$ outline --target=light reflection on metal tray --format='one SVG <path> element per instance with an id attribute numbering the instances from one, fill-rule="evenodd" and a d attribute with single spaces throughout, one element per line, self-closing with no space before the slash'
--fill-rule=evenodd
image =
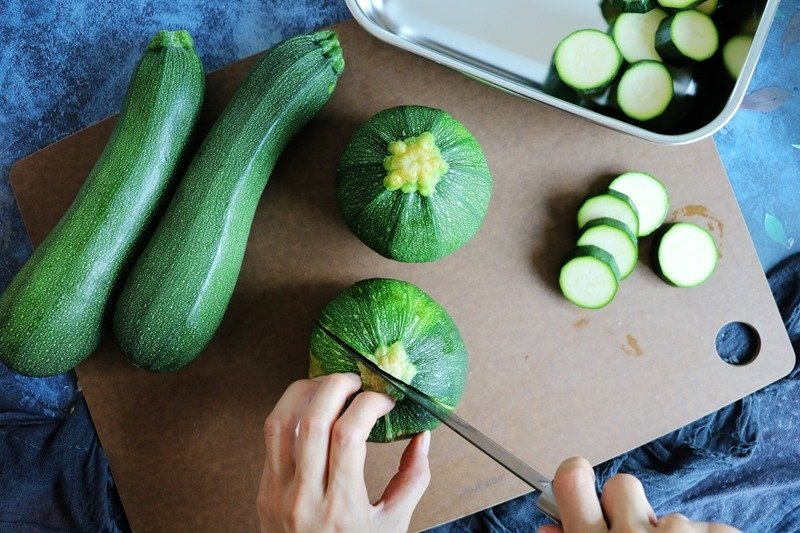
<path id="1" fill-rule="evenodd" d="M 779 0 L 728 0 L 750 9 L 761 18 L 741 74 L 735 84 L 717 75 L 712 63 L 702 64 L 693 71 L 672 68 L 675 80 L 676 101 L 671 115 L 643 124 L 627 118 L 608 102 L 613 100 L 608 92 L 595 98 L 581 100 L 573 93 L 553 90 L 549 80 L 552 54 L 559 40 L 574 30 L 585 28 L 609 29 L 596 0 L 420 0 L 345 0 L 358 23 L 381 40 L 432 60 L 511 93 L 558 107 L 606 126 L 654 142 L 668 144 L 682 144 L 697 141 L 714 133 L 732 117 L 743 98 L 776 11 Z"/>

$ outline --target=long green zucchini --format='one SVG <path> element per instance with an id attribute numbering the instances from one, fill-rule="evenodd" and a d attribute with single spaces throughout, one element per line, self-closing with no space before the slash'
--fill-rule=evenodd
<path id="1" fill-rule="evenodd" d="M 115 127 L 104 150 L 69 209 L 15 277 L 0 298 L 0 359 L 13 371 L 32 376 L 44 376 L 62 373 L 74 367 L 94 350 L 100 341 L 102 325 L 109 300 L 127 268 L 148 224 L 170 188 L 169 184 L 190 137 L 201 107 L 205 82 L 201 63 L 194 50 L 190 34 L 182 30 L 159 32 L 152 40 L 135 71 Z"/>
<path id="2" fill-rule="evenodd" d="M 253 68 L 200 147 L 158 227 L 125 283 L 115 310 L 114 332 L 122 351 L 134 365 L 153 371 L 171 371 L 182 367 L 194 359 L 210 341 L 220 323 L 230 300 L 240 269 L 255 210 L 277 158 L 291 138 L 328 100 L 344 67 L 343 57 L 335 31 L 323 31 L 294 38 L 271 49 Z"/>

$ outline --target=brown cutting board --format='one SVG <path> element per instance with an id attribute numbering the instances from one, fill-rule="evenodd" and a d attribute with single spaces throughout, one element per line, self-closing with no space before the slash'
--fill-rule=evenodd
<path id="1" fill-rule="evenodd" d="M 470 353 L 470 371 L 459 413 L 549 476 L 563 458 L 580 453 L 596 464 L 647 442 L 719 408 L 787 374 L 795 357 L 712 141 L 681 147 L 656 146 L 609 130 L 548 107 L 512 96 L 377 41 L 350 22 L 338 26 L 348 68 L 329 104 L 291 144 L 275 170 L 256 215 L 240 279 L 224 321 L 210 347 L 188 368 L 168 375 L 151 375 L 124 362 L 110 339 L 77 371 L 134 531 L 254 529 L 257 523 L 254 504 L 263 458 L 262 421 L 289 383 L 306 375 L 308 340 L 313 318 L 336 293 L 363 277 L 395 277 L 416 283 L 449 310 L 463 334 Z M 435 264 L 402 264 L 382 258 L 360 243 L 345 226 L 334 202 L 334 170 L 348 138 L 363 120 L 385 107 L 411 103 L 445 108 L 466 124 L 483 146 L 494 178 L 494 192 L 485 225 L 467 246 Z M 611 176 L 627 169 L 643 169 L 663 178 L 672 194 L 674 216 L 710 227 L 723 253 L 718 269 L 708 284 L 696 289 L 675 289 L 660 281 L 644 262 L 623 285 L 615 301 L 602 311 L 584 311 L 563 300 L 557 289 L 558 263 L 575 242 L 575 213 L 584 194 L 607 184 Z M 445 428 L 434 432 L 431 453 L 433 482 L 415 514 L 412 528 L 424 528 L 482 509 L 526 492 L 528 488 Z M 12 172 L 13 185 L 34 244 L 40 242 L 64 211 L 106 142 L 114 119 L 105 120 L 18 163 Z M 761 334 L 761 353 L 748 365 L 731 367 L 716 356 L 715 340 L 719 327 L 734 320 L 749 323 Z M 209 76 L 205 126 L 218 114 L 253 61 L 251 57 Z M 370 446 L 367 474 L 371 494 L 376 496 L 397 466 L 403 443 Z"/>

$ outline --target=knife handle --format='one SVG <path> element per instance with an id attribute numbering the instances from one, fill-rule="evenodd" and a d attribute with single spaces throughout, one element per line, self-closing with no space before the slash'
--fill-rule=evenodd
<path id="1" fill-rule="evenodd" d="M 560 516 L 553 489 L 552 483 L 545 485 L 544 489 L 539 496 L 536 503 L 537 507 L 547 516 L 558 523 L 561 524 Z"/>

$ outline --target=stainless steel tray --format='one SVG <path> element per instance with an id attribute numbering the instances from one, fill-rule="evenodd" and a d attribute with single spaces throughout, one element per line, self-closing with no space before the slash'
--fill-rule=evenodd
<path id="1" fill-rule="evenodd" d="M 731 118 L 742 101 L 778 6 L 778 0 L 738 1 L 752 6 L 760 18 L 751 49 L 739 78 L 735 84 L 723 82 L 720 76 L 702 76 L 703 66 L 695 70 L 694 78 L 688 71 L 677 71 L 675 95 L 688 92 L 692 96 L 681 119 L 638 124 L 605 104 L 603 98 L 586 101 L 570 100 L 562 94 L 549 91 L 547 82 L 553 52 L 558 42 L 572 31 L 583 28 L 595 28 L 605 31 L 608 27 L 599 7 L 599 0 L 415 0 L 345 0 L 359 24 L 379 39 L 432 60 L 519 96 L 540 101 L 576 114 L 606 126 L 653 142 L 667 144 L 684 144 L 705 138 L 719 129 Z"/>

